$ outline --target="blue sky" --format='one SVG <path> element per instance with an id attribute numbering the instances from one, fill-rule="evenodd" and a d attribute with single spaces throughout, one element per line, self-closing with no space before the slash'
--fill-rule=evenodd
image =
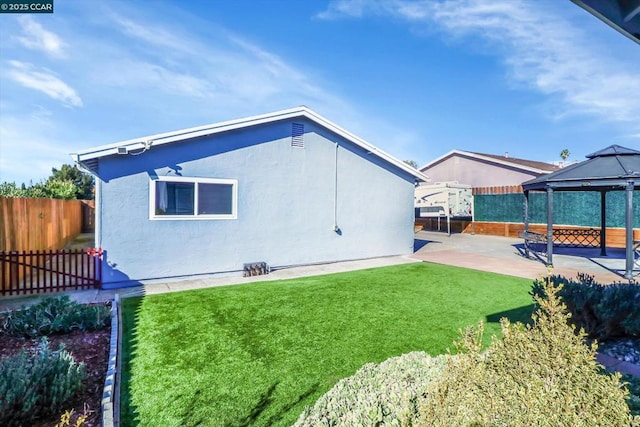
<path id="1" fill-rule="evenodd" d="M 544 161 L 558 161 L 561 149 L 570 149 L 570 160 L 583 160 L 585 155 L 614 143 L 640 150 L 640 47 L 567 0 L 458 0 L 454 1 L 272 0 L 154 1 L 56 0 L 54 14 L 0 14 L 0 181 L 36 182 L 49 176 L 51 168 L 72 162 L 68 154 L 81 149 L 142 136 L 304 105 L 400 159 L 413 159 L 421 165 L 455 148 Z"/>

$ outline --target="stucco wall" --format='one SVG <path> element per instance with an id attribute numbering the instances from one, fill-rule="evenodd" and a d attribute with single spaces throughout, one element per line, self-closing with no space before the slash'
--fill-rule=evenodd
<path id="1" fill-rule="evenodd" d="M 431 178 L 433 183 L 438 182 L 455 181 L 476 187 L 519 185 L 523 182 L 539 176 L 533 172 L 528 173 L 515 169 L 476 159 L 455 154 L 421 171 Z"/>
<path id="2" fill-rule="evenodd" d="M 413 244 L 413 176 L 401 171 L 307 120 L 295 120 L 305 124 L 304 148 L 291 147 L 291 120 L 153 148 L 139 156 L 124 155 L 101 158 L 99 166 L 97 244 L 106 251 L 103 280 L 105 284 L 169 277 L 236 271 L 241 271 L 243 263 L 265 261 L 273 267 L 412 253 Z M 238 212 L 235 220 L 149 220 L 149 188 L 152 177 L 177 174 L 188 177 L 232 178 L 238 180 Z M 337 158 L 337 194 L 335 189 L 336 177 L 336 142 L 340 143 Z M 334 215 L 341 232 L 334 232 Z"/>

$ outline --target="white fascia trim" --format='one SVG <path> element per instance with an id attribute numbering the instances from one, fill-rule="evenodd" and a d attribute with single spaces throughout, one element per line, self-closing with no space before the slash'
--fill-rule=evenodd
<path id="1" fill-rule="evenodd" d="M 421 172 L 415 169 L 387 153 L 346 130 L 307 108 L 303 107 L 304 116 L 328 129 L 342 137 L 354 143 L 362 148 L 399 168 L 412 175 L 419 180 L 427 182 L 431 179 Z"/>
<path id="2" fill-rule="evenodd" d="M 447 153 L 419 168 L 421 172 L 422 171 L 443 160 L 447 158 L 456 154 L 477 159 L 483 160 L 489 162 L 503 165 L 518 169 L 532 172 L 542 174 L 546 174 L 554 171 L 545 170 L 533 167 L 523 165 L 506 160 L 502 160 L 491 157 L 485 156 L 475 153 L 455 149 Z"/>
<path id="3" fill-rule="evenodd" d="M 466 152 L 454 149 L 437 158 L 418 168 L 421 171 L 441 161 L 454 154 L 467 154 Z"/>
<path id="4" fill-rule="evenodd" d="M 372 145 L 307 108 L 303 106 L 255 116 L 227 121 L 170 132 L 132 139 L 79 151 L 70 155 L 76 163 L 105 156 L 117 154 L 118 148 L 126 148 L 130 151 L 138 150 L 183 140 L 205 136 L 251 126 L 299 117 L 305 117 L 313 121 L 352 142 L 375 155 L 412 175 L 419 180 L 428 181 L 428 177 L 419 171 Z"/>

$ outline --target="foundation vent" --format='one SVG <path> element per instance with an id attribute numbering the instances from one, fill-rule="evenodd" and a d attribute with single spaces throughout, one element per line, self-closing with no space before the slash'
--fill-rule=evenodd
<path id="1" fill-rule="evenodd" d="M 245 263 L 243 267 L 243 277 L 257 276 L 269 274 L 270 268 L 266 262 L 255 262 L 251 263 Z"/>

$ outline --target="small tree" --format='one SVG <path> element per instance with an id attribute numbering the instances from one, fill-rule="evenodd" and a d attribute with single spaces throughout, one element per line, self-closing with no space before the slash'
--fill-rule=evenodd
<path id="1" fill-rule="evenodd" d="M 52 175 L 47 179 L 47 184 L 52 181 L 70 181 L 75 189 L 73 198 L 89 200 L 94 198 L 93 192 L 94 182 L 94 178 L 90 175 L 79 170 L 76 165 L 63 164 L 60 169 L 52 168 Z M 58 183 L 53 185 L 57 187 Z"/>
<path id="2" fill-rule="evenodd" d="M 560 156 L 563 161 L 565 161 L 569 158 L 570 154 L 570 152 L 569 150 L 565 148 L 560 152 Z"/>
<path id="3" fill-rule="evenodd" d="M 8 197 L 29 198 L 45 198 L 66 199 L 68 200 L 76 198 L 77 187 L 70 181 L 53 179 L 43 183 L 32 184 L 28 187 L 23 184 L 20 188 L 13 182 L 6 182 L 0 183 L 0 196 Z"/>
<path id="4" fill-rule="evenodd" d="M 404 163 L 414 168 L 414 169 L 418 169 L 418 165 L 416 161 L 412 160 L 403 160 Z"/>
<path id="5" fill-rule="evenodd" d="M 49 179 L 44 185 L 44 192 L 46 195 L 46 197 L 58 199 L 64 199 L 69 200 L 77 198 L 78 189 L 71 180 L 67 180 Z"/>
<path id="6" fill-rule="evenodd" d="M 40 198 L 73 199 L 93 199 L 94 177 L 81 171 L 74 165 L 63 164 L 60 169 L 52 168 L 52 174 L 45 182 L 41 182 L 34 184 L 31 181 L 28 187 L 23 183 L 19 188 L 15 182 L 4 182 L 0 183 L 0 196 L 9 197 Z"/>

